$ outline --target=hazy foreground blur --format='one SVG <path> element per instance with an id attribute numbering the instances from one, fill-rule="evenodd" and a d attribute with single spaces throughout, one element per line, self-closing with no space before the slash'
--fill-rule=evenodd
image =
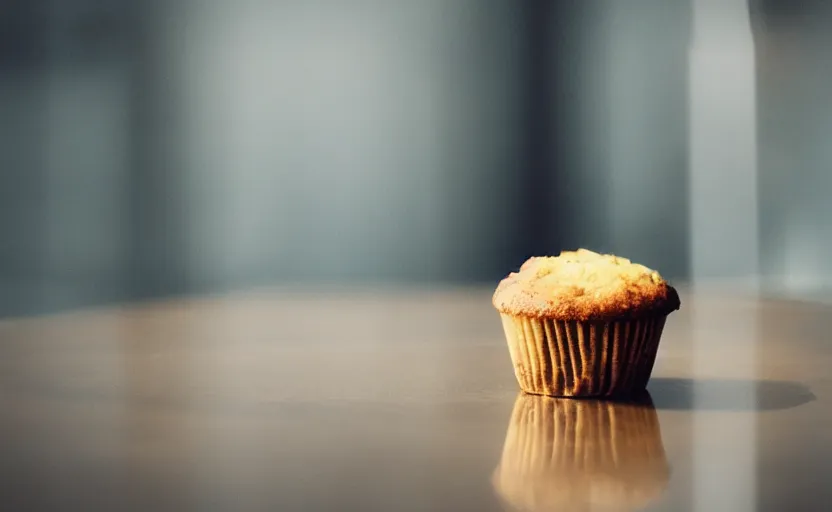
<path id="1" fill-rule="evenodd" d="M 820 288 L 832 281 L 826 257 L 832 250 L 832 143 L 832 92 L 829 73 L 830 2 L 688 1 L 345 0 L 251 1 L 5 0 L 0 17 L 0 316 L 26 314 L 115 301 L 282 283 L 492 283 L 528 256 L 581 246 L 620 253 L 655 267 L 678 281 L 723 278 L 764 281 L 800 290 Z"/>

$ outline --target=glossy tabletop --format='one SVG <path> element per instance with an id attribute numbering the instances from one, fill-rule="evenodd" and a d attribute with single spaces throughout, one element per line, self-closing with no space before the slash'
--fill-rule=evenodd
<path id="1" fill-rule="evenodd" d="M 36 318 L 0 320 L 0 510 L 328 510 L 389 511 L 596 510 L 738 511 L 824 510 L 832 500 L 832 340 L 829 329 L 832 308 L 824 305 L 701 292 L 683 294 L 682 309 L 668 320 L 648 395 L 630 403 L 558 400 L 519 395 L 498 317 L 490 304 L 490 290 L 388 291 L 338 293 L 269 291 L 115 307 Z"/>

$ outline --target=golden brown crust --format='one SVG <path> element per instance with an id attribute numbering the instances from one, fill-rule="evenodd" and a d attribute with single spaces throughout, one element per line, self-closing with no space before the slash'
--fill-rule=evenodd
<path id="1" fill-rule="evenodd" d="M 654 315 L 665 315 L 680 308 L 679 294 L 657 272 L 623 258 L 595 253 L 584 249 L 565 251 L 556 257 L 532 257 L 525 262 L 517 273 L 512 273 L 500 282 L 493 296 L 493 304 L 500 312 L 513 315 L 564 320 L 613 320 L 638 318 Z"/>

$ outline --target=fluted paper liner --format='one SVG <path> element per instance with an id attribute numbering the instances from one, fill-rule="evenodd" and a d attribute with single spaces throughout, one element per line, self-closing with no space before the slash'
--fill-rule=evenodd
<path id="1" fill-rule="evenodd" d="M 620 397 L 643 391 L 648 383 L 653 368 L 666 315 L 643 319 L 606 322 L 592 321 L 566 321 L 501 314 L 502 321 L 517 379 L 522 391 L 533 394 L 566 397 Z"/>
<path id="2" fill-rule="evenodd" d="M 528 511 L 543 510 L 638 510 L 653 502 L 664 492 L 670 477 L 670 471 L 663 446 L 658 416 L 648 394 L 644 391 L 639 401 L 626 403 L 595 400 L 587 401 L 521 394 L 516 401 L 506 436 L 502 457 L 492 480 L 496 492 L 512 509 Z"/>

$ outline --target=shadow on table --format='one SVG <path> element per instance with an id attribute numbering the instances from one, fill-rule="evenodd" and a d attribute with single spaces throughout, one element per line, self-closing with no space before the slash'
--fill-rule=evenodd
<path id="1" fill-rule="evenodd" d="M 797 382 L 769 380 L 738 380 L 700 379 L 656 377 L 650 380 L 648 388 L 656 409 L 675 410 L 751 411 L 778 410 L 793 408 L 815 400 L 815 396 L 806 385 Z"/>

